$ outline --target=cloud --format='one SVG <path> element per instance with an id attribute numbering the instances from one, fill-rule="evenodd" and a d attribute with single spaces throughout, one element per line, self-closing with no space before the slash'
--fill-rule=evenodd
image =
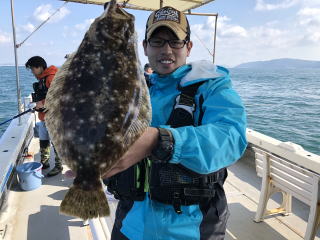
<path id="1" fill-rule="evenodd" d="M 304 8 L 300 10 L 297 15 L 299 16 L 300 20 L 300 24 L 302 25 L 311 26 L 320 27 L 320 8 Z"/>
<path id="2" fill-rule="evenodd" d="M 34 25 L 29 22 L 29 23 L 26 24 L 21 26 L 21 29 L 27 32 L 32 33 L 30 32 L 34 31 L 35 27 Z"/>
<path id="3" fill-rule="evenodd" d="M 239 25 L 228 23 L 232 20 L 226 16 L 222 16 L 218 18 L 217 27 L 217 38 L 227 40 L 225 39 L 236 38 L 242 39 L 245 38 L 249 35 L 248 34 L 246 29 Z M 207 43 L 207 45 L 212 45 L 213 43 L 213 36 L 215 29 L 215 17 L 208 17 L 206 23 L 202 24 L 195 24 L 191 25 L 191 32 L 192 32 L 191 36 L 194 40 L 202 42 L 200 43 L 202 44 Z"/>
<path id="4" fill-rule="evenodd" d="M 77 24 L 75 26 L 76 29 L 79 30 L 83 31 L 86 30 L 84 31 L 88 30 L 89 26 L 93 23 L 94 19 L 95 18 L 90 18 L 92 19 L 86 19 L 83 23 Z"/>
<path id="5" fill-rule="evenodd" d="M 90 26 L 93 22 L 96 19 L 92 18 L 89 18 L 91 19 L 85 19 L 83 22 L 70 27 L 71 26 L 64 26 L 62 36 L 67 39 L 72 38 L 72 39 L 76 39 L 76 42 L 79 43 L 87 30 L 88 30 Z"/>
<path id="6" fill-rule="evenodd" d="M 308 37 L 307 39 L 311 42 L 317 44 L 320 42 L 320 32 L 311 32 Z"/>
<path id="7" fill-rule="evenodd" d="M 36 27 L 49 18 L 56 10 L 49 4 L 44 4 L 46 5 L 41 5 L 36 8 L 26 24 L 19 26 L 18 26 L 17 30 L 19 31 L 26 32 L 30 33 L 34 31 Z M 63 7 L 56 13 L 56 14 L 52 16 L 48 22 L 49 23 L 56 23 L 58 22 L 67 16 L 70 12 L 67 8 Z"/>
<path id="8" fill-rule="evenodd" d="M 284 9 L 289 8 L 299 3 L 300 3 L 301 0 L 282 0 L 282 2 L 275 4 L 271 4 L 265 3 L 265 0 L 257 0 L 255 8 L 255 10 L 260 11 L 264 11 L 280 9 Z"/>
<path id="9" fill-rule="evenodd" d="M 304 40 L 310 43 L 317 44 L 320 42 L 320 8 L 307 8 L 309 7 L 301 9 L 297 14 L 298 18 L 298 25 L 304 30 L 303 34 Z"/>
<path id="10" fill-rule="evenodd" d="M 300 0 L 302 1 L 302 5 L 305 6 L 313 7 L 320 6 L 320 1 L 318 0 Z"/>
<path id="11" fill-rule="evenodd" d="M 248 35 L 246 29 L 240 26 L 241 25 L 230 24 L 231 19 L 225 16 L 221 16 L 223 17 L 218 18 L 218 24 L 217 22 L 218 28 L 218 29 L 217 33 L 219 37 L 247 37 Z M 207 23 L 207 24 L 211 26 L 212 29 L 214 29 L 214 25 L 215 17 L 209 17 Z"/>
<path id="12" fill-rule="evenodd" d="M 191 52 L 190 59 L 187 61 L 193 61 L 203 59 L 211 60 L 213 56 L 212 56 L 214 45 L 215 17 L 208 17 L 206 22 L 203 24 L 195 24 L 191 25 L 191 39 L 194 43 L 194 46 Z M 217 50 L 223 49 L 228 51 L 238 45 L 242 42 L 247 42 L 248 32 L 245 28 L 239 25 L 231 23 L 231 19 L 226 16 L 219 16 L 217 24 Z"/>
<path id="13" fill-rule="evenodd" d="M 224 30 L 222 30 L 220 31 L 220 35 L 224 37 L 247 37 L 247 33 L 245 29 L 243 27 L 239 26 L 233 26 L 228 28 Z"/>
<path id="14" fill-rule="evenodd" d="M 11 38 L 9 34 L 10 33 L 2 32 L 0 30 L 0 44 L 3 44 L 11 42 Z"/>
<path id="15" fill-rule="evenodd" d="M 52 4 L 43 4 L 45 5 L 40 5 L 40 6 L 36 8 L 33 14 L 33 19 L 39 22 L 42 22 L 46 20 L 56 11 L 51 5 Z M 50 18 L 49 22 L 53 23 L 58 22 L 61 20 L 71 12 L 67 9 L 68 8 L 62 7 L 57 13 Z"/>
<path id="16" fill-rule="evenodd" d="M 254 46 L 258 48 L 263 48 L 264 50 L 273 48 L 278 49 L 285 49 L 293 45 L 295 41 L 295 37 L 290 35 L 290 32 L 277 28 L 267 26 L 263 25 L 265 26 L 258 27 L 254 27 L 250 29 L 250 37 L 252 42 L 250 43 Z"/>
<path id="17" fill-rule="evenodd" d="M 284 57 L 291 57 L 287 55 L 291 53 L 294 48 L 299 45 L 303 38 L 303 34 L 299 34 L 297 28 L 296 30 L 297 23 L 292 23 L 289 28 L 277 23 L 276 21 L 267 22 L 261 26 L 245 27 L 238 24 L 234 24 L 230 18 L 226 16 L 220 16 L 218 19 L 218 23 L 216 49 L 216 62 L 223 65 L 232 66 L 242 62 L 253 61 Z M 212 59 L 208 51 L 212 51 L 214 45 L 213 40 L 215 18 L 209 16 L 205 24 L 195 24 L 191 26 L 191 36 L 194 44 L 189 61 L 204 59 Z M 312 39 L 316 39 L 320 36 L 315 34 Z M 306 32 L 302 27 L 301 31 Z"/>

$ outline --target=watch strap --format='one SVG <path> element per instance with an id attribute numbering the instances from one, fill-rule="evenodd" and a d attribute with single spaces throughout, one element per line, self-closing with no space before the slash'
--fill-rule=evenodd
<path id="1" fill-rule="evenodd" d="M 171 131 L 164 128 L 158 128 L 159 133 L 159 137 L 158 142 L 156 147 L 152 150 L 151 159 L 154 163 L 167 163 L 171 158 L 173 154 L 174 144 L 174 140 Z"/>

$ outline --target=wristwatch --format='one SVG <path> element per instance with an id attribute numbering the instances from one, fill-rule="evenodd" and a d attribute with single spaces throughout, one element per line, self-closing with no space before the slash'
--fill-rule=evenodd
<path id="1" fill-rule="evenodd" d="M 152 151 L 151 155 L 151 159 L 153 163 L 167 163 L 171 158 L 173 154 L 174 146 L 174 140 L 171 131 L 163 128 L 158 128 L 159 132 L 159 138 L 158 142 L 156 146 Z"/>

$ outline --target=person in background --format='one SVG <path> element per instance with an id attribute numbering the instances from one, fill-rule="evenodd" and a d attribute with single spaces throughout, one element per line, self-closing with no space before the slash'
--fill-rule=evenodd
<path id="1" fill-rule="evenodd" d="M 147 21 L 145 36 L 143 43 L 144 51 L 153 70 L 151 77 L 153 84 L 149 89 L 152 106 L 152 120 L 151 125 L 110 170 L 103 175 L 107 180 L 108 190 L 119 200 L 111 238 L 113 240 L 155 240 L 159 239 L 174 240 L 221 240 L 225 238 L 226 225 L 229 214 L 228 207 L 223 185 L 227 177 L 227 167 L 237 161 L 243 154 L 247 146 L 246 133 L 246 115 L 242 101 L 232 86 L 228 69 L 215 65 L 208 61 L 199 61 L 186 64 L 186 59 L 190 55 L 193 45 L 190 39 L 190 27 L 185 14 L 171 7 L 165 7 L 151 13 Z"/>
<path id="2" fill-rule="evenodd" d="M 153 71 L 149 63 L 146 63 L 144 66 L 144 76 L 148 87 L 150 88 L 152 84 L 151 81 L 150 77 Z"/>
<path id="3" fill-rule="evenodd" d="M 38 56 L 34 56 L 29 59 L 25 64 L 26 68 L 30 69 L 34 76 L 37 78 L 38 82 L 34 83 L 33 86 L 35 92 L 32 94 L 33 100 L 36 104 L 35 110 L 38 111 L 38 117 L 40 121 L 37 124 L 39 134 L 40 146 L 41 161 L 44 170 L 50 167 L 49 161 L 50 157 L 50 139 L 45 123 L 45 119 L 44 106 L 46 94 L 53 80 L 58 68 L 52 65 L 48 67 L 46 61 L 42 57 Z M 62 162 L 53 146 L 55 153 L 55 164 L 54 168 L 49 171 L 47 175 L 48 177 L 56 175 L 63 171 Z"/>

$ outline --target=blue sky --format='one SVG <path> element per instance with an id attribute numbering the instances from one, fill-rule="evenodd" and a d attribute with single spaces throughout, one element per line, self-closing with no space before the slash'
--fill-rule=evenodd
<path id="1" fill-rule="evenodd" d="M 216 63 L 225 66 L 234 66 L 244 62 L 266 60 L 278 58 L 295 58 L 311 60 L 320 60 L 320 0 L 217 0 L 194 11 L 219 14 L 216 53 Z M 45 58 L 50 66 L 52 64 L 60 66 L 64 61 L 64 56 L 76 50 L 91 22 L 102 13 L 104 7 L 92 5 L 68 3 L 47 23 L 29 38 L 18 50 L 18 60 L 20 65 L 24 64 L 30 56 L 39 55 Z M 29 34 L 36 27 L 57 9 L 63 5 L 64 1 L 52 0 L 15 0 L 15 15 L 18 43 L 24 40 Z M 213 29 L 214 17 L 188 16 L 191 27 L 194 46 L 188 61 L 192 61 L 204 59 L 211 60 L 212 58 L 208 52 L 207 47 L 212 51 L 213 45 Z M 1 1 L 0 16 L 0 65 L 7 65 L 14 64 L 10 7 L 10 0 Z M 140 11 L 128 10 L 136 16 L 136 30 L 138 34 L 139 55 L 142 64 L 148 61 L 143 54 L 141 43 L 143 38 L 146 19 L 150 13 Z"/>

